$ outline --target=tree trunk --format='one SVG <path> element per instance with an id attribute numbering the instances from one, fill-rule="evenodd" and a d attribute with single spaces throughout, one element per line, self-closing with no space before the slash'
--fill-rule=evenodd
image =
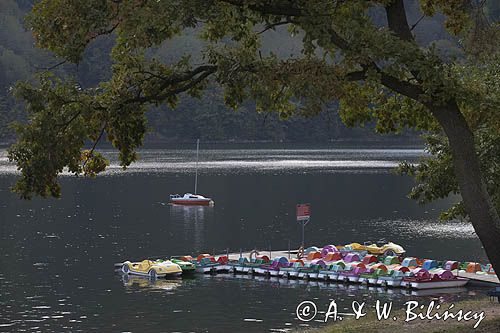
<path id="1" fill-rule="evenodd" d="M 477 235 L 482 243 L 488 257 L 496 272 L 500 274 L 500 219 L 498 214 L 487 191 L 486 185 L 481 173 L 478 157 L 475 150 L 474 138 L 473 134 L 455 101 L 451 101 L 447 105 L 431 107 L 431 112 L 438 121 L 448 138 L 452 154 L 455 173 L 466 210 L 470 217 L 471 222 Z"/>

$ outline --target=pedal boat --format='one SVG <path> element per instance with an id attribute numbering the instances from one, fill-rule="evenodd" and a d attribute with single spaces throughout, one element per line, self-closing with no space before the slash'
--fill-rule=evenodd
<path id="1" fill-rule="evenodd" d="M 278 274 L 280 277 L 287 278 L 293 278 L 298 276 L 298 269 L 304 266 L 304 261 L 300 259 L 291 259 L 289 262 L 288 266 L 284 267 L 281 267 Z"/>
<path id="2" fill-rule="evenodd" d="M 221 265 L 217 262 L 216 262 L 214 257 L 208 254 L 200 254 L 194 262 L 194 263 L 196 267 L 196 272 L 201 273 L 215 273 L 217 270 L 217 266 Z"/>
<path id="3" fill-rule="evenodd" d="M 406 272 L 404 277 L 400 284 L 401 287 L 406 288 L 410 288 L 411 286 L 411 282 L 412 280 L 416 280 L 417 278 L 422 279 L 426 279 L 430 278 L 430 273 L 426 270 L 420 267 L 416 267 L 407 272 Z"/>
<path id="4" fill-rule="evenodd" d="M 320 270 L 318 274 L 318 279 L 322 279 L 330 281 L 337 281 L 341 272 L 345 270 L 345 268 L 346 264 L 342 261 L 338 261 L 329 265 L 324 269 Z"/>
<path id="5" fill-rule="evenodd" d="M 307 266 L 301 268 L 300 267 L 298 276 L 299 278 L 310 279 L 318 279 L 319 277 L 319 272 L 322 270 L 326 269 L 327 265 L 322 259 L 315 259 Z"/>
<path id="6" fill-rule="evenodd" d="M 345 245 L 343 248 L 340 248 L 340 251 L 352 251 L 361 253 L 365 253 L 377 255 L 390 256 L 401 256 L 406 253 L 405 249 L 401 246 L 397 244 L 390 242 L 385 244 L 381 246 L 377 246 L 376 244 L 371 244 L 370 245 L 368 241 L 364 246 L 358 243 L 353 243 Z"/>
<path id="7" fill-rule="evenodd" d="M 232 274 L 240 273 L 244 273 L 243 269 L 244 269 L 247 263 L 249 263 L 248 259 L 245 257 L 241 257 L 237 259 L 239 260 L 230 260 L 225 264 L 229 267 L 228 268 L 229 273 L 234 273 Z"/>
<path id="8" fill-rule="evenodd" d="M 365 265 L 365 270 L 360 274 L 358 279 L 357 282 L 361 283 L 365 283 L 367 282 L 366 277 L 367 274 L 371 274 L 374 270 L 378 268 L 379 260 L 377 256 L 368 254 L 363 257 L 361 262 Z"/>
<path id="9" fill-rule="evenodd" d="M 268 275 L 274 277 L 278 277 L 279 275 L 280 268 L 285 267 L 290 267 L 289 260 L 285 257 L 279 257 L 274 259 L 271 263 L 272 264 L 266 264 L 262 265 L 254 270 L 256 274 L 264 275 Z"/>
<path id="10" fill-rule="evenodd" d="M 410 272 L 410 269 L 408 267 L 397 265 L 398 266 L 389 267 L 390 271 L 387 275 L 383 275 L 379 276 L 377 281 L 376 284 L 381 286 L 384 287 L 399 287 L 404 278 L 406 273 Z"/>
<path id="11" fill-rule="evenodd" d="M 411 288 L 418 289 L 424 289 L 447 288 L 452 288 L 463 287 L 469 280 L 465 278 L 459 277 L 454 276 L 452 272 L 444 269 L 439 271 L 432 273 L 418 275 L 412 278 L 408 278 L 407 281 L 410 285 Z"/>
<path id="12" fill-rule="evenodd" d="M 254 259 L 252 253 L 249 259 L 245 257 L 240 257 L 237 261 L 231 260 L 226 264 L 228 267 L 230 272 L 235 273 L 250 274 L 254 274 L 255 269 L 259 268 L 261 266 L 269 263 L 269 257 L 265 255 L 256 255 Z"/>
<path id="13" fill-rule="evenodd" d="M 367 267 L 366 271 L 362 273 L 359 277 L 358 282 L 364 284 L 376 285 L 379 277 L 387 274 L 388 269 L 386 265 L 382 263 L 377 263 Z"/>
<path id="14" fill-rule="evenodd" d="M 260 270 L 263 265 L 267 265 L 271 262 L 269 260 L 261 259 L 254 259 L 256 260 L 245 263 L 245 267 L 243 269 L 243 273 L 252 274 L 257 274 L 256 270 L 258 269 Z"/>
<path id="15" fill-rule="evenodd" d="M 322 269 L 322 266 L 317 264 L 311 263 L 309 265 L 305 265 L 302 267 L 298 268 L 298 272 L 297 277 L 300 279 L 317 279 L 320 269 Z"/>
<path id="16" fill-rule="evenodd" d="M 359 263 L 352 263 L 345 267 L 347 269 L 340 273 L 338 279 L 345 282 L 357 283 L 359 281 L 360 275 L 369 271 L 370 271 L 370 268 L 367 268 L 366 265 L 361 262 L 357 262 Z"/>
<path id="17" fill-rule="evenodd" d="M 124 261 L 121 271 L 125 274 L 130 274 L 142 276 L 147 276 L 153 279 L 160 277 L 173 277 L 178 276 L 182 274 L 182 270 L 180 266 L 167 260 L 159 263 L 148 260 L 144 260 L 140 262 L 136 262 Z"/>
<path id="18" fill-rule="evenodd" d="M 220 273 L 224 273 L 229 272 L 230 268 L 229 264 L 229 260 L 228 256 L 224 255 L 225 256 L 221 256 L 215 261 L 220 265 L 216 266 L 216 272 Z"/>
<path id="19" fill-rule="evenodd" d="M 179 265 L 182 270 L 182 274 L 184 275 L 188 275 L 193 274 L 196 270 L 196 266 L 192 262 L 186 261 L 180 259 L 174 258 L 170 258 L 171 262 L 176 264 Z"/>

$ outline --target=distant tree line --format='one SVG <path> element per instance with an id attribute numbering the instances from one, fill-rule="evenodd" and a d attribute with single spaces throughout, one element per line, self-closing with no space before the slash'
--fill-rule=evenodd
<path id="1" fill-rule="evenodd" d="M 318 117 L 307 118 L 299 117 L 283 120 L 275 114 L 260 114 L 255 112 L 255 108 L 250 101 L 242 106 L 238 111 L 234 111 L 225 106 L 220 92 L 215 90 L 207 90 L 200 99 L 189 97 L 183 98 L 176 111 L 164 106 L 164 112 L 154 112 L 148 114 L 150 130 L 146 142 L 173 141 L 188 141 L 198 138 L 214 141 L 314 141 L 341 140 L 415 140 L 417 136 L 415 131 L 408 131 L 398 134 L 390 134 L 383 136 L 374 133 L 370 124 L 365 128 L 347 128 L 338 118 L 336 105 L 332 105 L 330 111 Z M 109 52 L 114 43 L 113 39 L 108 37 L 100 38 L 87 49 L 82 61 L 78 65 L 61 63 L 47 51 L 34 48 L 34 42 L 30 32 L 24 28 L 24 16 L 33 7 L 34 0 L 1 0 L 0 5 L 0 102 L 0 142 L 12 142 L 15 134 L 7 125 L 12 122 L 25 120 L 22 109 L 9 93 L 15 81 L 31 79 L 35 73 L 51 67 L 59 76 L 74 76 L 81 87 L 90 87 L 109 78 L 111 65 Z M 459 53 L 454 40 L 443 30 L 439 18 L 420 22 L 415 28 L 418 37 L 423 44 L 433 41 L 436 47 L 442 49 L 443 53 L 451 57 Z M 202 41 L 194 36 L 195 30 L 181 38 L 177 38 L 151 51 L 149 56 L 171 61 L 186 53 L 197 54 L 203 47 Z M 291 39 L 285 31 L 279 29 L 263 39 L 264 48 L 283 57 L 301 52 L 301 38 Z M 416 22 L 419 18 L 417 3 L 409 4 L 410 18 Z M 489 10 L 495 13 L 500 11 L 498 2 L 492 1 Z M 374 11 L 373 20 L 384 23 L 385 17 Z"/>

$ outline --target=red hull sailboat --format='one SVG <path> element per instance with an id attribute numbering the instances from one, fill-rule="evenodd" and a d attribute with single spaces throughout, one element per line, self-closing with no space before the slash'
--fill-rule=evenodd
<path id="1" fill-rule="evenodd" d="M 181 205 L 191 205 L 208 206 L 212 204 L 213 204 L 213 202 L 211 198 L 207 198 L 201 195 L 196 195 L 189 193 L 187 193 L 182 196 L 178 195 L 172 195 L 170 196 L 170 200 L 172 204 Z"/>
<path id="2" fill-rule="evenodd" d="M 170 195 L 170 203 L 176 205 L 199 206 L 207 206 L 215 204 L 212 199 L 205 197 L 201 195 L 197 194 L 198 167 L 199 155 L 199 139 L 197 140 L 196 163 L 196 168 L 195 181 L 194 194 L 187 193 L 182 196 L 178 194 Z"/>

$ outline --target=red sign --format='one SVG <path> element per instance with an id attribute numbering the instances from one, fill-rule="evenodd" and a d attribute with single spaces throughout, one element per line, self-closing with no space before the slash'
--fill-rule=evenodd
<path id="1" fill-rule="evenodd" d="M 309 220 L 310 216 L 310 204 L 298 204 L 297 207 L 297 221 L 305 221 Z"/>

